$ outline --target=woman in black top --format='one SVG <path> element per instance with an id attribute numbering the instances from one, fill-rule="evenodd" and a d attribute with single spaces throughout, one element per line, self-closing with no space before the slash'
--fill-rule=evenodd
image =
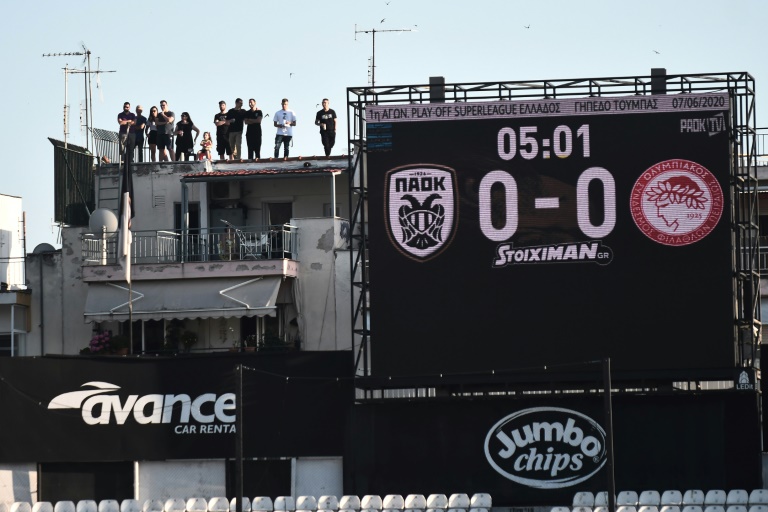
<path id="1" fill-rule="evenodd" d="M 194 124 L 186 111 L 181 114 L 181 120 L 176 125 L 175 136 L 176 134 L 176 160 L 178 161 L 183 158 L 186 160 L 194 160 L 194 148 L 200 131 Z M 192 135 L 193 130 L 195 132 L 194 139 Z"/>

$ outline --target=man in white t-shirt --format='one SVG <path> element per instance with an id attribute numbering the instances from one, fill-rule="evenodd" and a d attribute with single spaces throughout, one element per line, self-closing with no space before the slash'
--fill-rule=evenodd
<path id="1" fill-rule="evenodd" d="M 277 130 L 275 141 L 274 156 L 277 159 L 281 143 L 284 147 L 284 156 L 286 159 L 289 155 L 289 147 L 292 137 L 292 127 L 296 125 L 296 117 L 294 112 L 288 108 L 289 100 L 283 97 L 282 102 L 282 109 L 275 113 L 273 119 L 273 123 Z"/>

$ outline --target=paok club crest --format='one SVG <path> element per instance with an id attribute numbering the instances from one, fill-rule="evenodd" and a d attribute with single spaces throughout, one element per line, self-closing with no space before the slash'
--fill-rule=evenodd
<path id="1" fill-rule="evenodd" d="M 418 164 L 394 169 L 388 172 L 385 179 L 386 192 L 385 215 L 389 237 L 398 249 L 407 256 L 420 261 L 425 261 L 434 257 L 447 247 L 455 233 L 458 214 L 458 207 L 455 171 L 447 167 L 425 164 Z"/>

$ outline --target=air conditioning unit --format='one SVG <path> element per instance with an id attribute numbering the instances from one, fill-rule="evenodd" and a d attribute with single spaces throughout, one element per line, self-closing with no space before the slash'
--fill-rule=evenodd
<path id="1" fill-rule="evenodd" d="M 222 181 L 220 182 L 213 182 L 209 184 L 211 200 L 215 201 L 234 200 L 240 200 L 240 182 L 236 181 Z"/>

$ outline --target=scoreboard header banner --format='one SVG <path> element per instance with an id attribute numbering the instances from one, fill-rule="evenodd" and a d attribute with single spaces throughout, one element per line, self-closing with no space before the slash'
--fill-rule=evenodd
<path id="1" fill-rule="evenodd" d="M 731 250 L 729 104 L 727 93 L 471 103 L 367 106 L 368 169 L 372 369 L 374 375 L 418 375 L 493 371 L 556 365 L 570 366 L 610 356 L 617 371 L 725 368 L 734 365 L 733 256 Z"/>

